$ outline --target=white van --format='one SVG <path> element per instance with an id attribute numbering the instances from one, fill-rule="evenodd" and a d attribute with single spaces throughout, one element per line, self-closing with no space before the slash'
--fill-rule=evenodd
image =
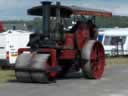
<path id="1" fill-rule="evenodd" d="M 113 55 L 118 55 L 116 54 L 121 55 L 128 55 L 128 28 L 112 28 L 114 29 L 104 30 L 104 32 L 102 34 L 103 38 L 102 36 L 102 41 L 101 41 L 103 45 L 105 50 L 105 54 L 108 55 L 112 56 Z M 99 35 L 101 34 L 100 32 Z"/>
<path id="2" fill-rule="evenodd" d="M 32 32 L 25 31 L 21 30 L 8 30 L 8 31 L 1 33 L 0 34 L 0 65 L 3 66 L 13 66 L 15 63 L 17 55 L 18 55 L 17 52 L 19 48 L 26 48 L 27 46 L 27 44 L 29 40 L 29 36 Z"/>

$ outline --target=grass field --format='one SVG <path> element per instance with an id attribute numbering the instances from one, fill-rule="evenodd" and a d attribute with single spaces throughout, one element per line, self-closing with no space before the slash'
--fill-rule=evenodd
<path id="1" fill-rule="evenodd" d="M 109 57 L 107 58 L 106 59 L 106 64 L 128 64 L 128 57 L 110 57 L 112 58 Z"/>
<path id="2" fill-rule="evenodd" d="M 0 68 L 0 83 L 4 83 L 12 80 L 15 80 L 15 74 L 13 70 L 1 70 Z M 107 65 L 112 64 L 128 64 L 128 57 L 120 57 L 116 58 L 118 57 L 115 57 L 111 58 L 106 58 L 106 63 Z"/>
<path id="3" fill-rule="evenodd" d="M 1 70 L 0 68 L 0 83 L 2 83 L 7 82 L 11 80 L 15 80 L 15 75 L 14 71 L 10 70 Z"/>

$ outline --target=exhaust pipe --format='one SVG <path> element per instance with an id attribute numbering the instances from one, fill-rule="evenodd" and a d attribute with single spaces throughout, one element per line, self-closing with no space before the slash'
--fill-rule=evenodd
<path id="1" fill-rule="evenodd" d="M 42 22 L 43 26 L 42 24 L 43 28 L 42 26 L 43 29 L 43 32 L 42 32 L 44 36 L 44 37 L 48 37 L 49 39 L 50 35 L 49 30 L 49 25 L 50 21 L 49 23 L 50 15 L 50 8 L 51 2 L 49 1 L 43 1 L 42 3 L 41 1 L 42 7 L 42 12 L 43 10 L 42 15 L 43 24 Z"/>

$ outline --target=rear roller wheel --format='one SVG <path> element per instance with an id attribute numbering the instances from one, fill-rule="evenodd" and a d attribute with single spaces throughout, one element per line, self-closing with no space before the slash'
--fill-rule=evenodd
<path id="1" fill-rule="evenodd" d="M 84 62 L 82 69 L 83 69 L 83 73 L 86 78 L 93 79 L 98 79 L 102 77 L 104 71 L 105 61 L 104 49 L 101 43 L 95 40 L 89 40 L 85 45 L 82 50 L 82 59 L 84 60 L 83 64 Z"/>

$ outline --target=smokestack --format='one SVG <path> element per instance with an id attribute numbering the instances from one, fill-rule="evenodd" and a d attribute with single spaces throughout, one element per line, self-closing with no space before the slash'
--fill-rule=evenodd
<path id="1" fill-rule="evenodd" d="M 49 37 L 50 36 L 49 29 L 49 25 L 50 21 L 49 23 L 50 15 L 50 8 L 51 2 L 49 1 L 43 1 L 42 3 L 41 1 L 42 7 L 42 12 L 43 10 L 42 15 L 43 25 L 42 26 L 43 30 L 43 34 L 45 37 Z"/>
<path id="2" fill-rule="evenodd" d="M 60 21 L 61 23 L 60 18 L 60 2 L 56 2 L 57 9 L 56 10 L 56 26 L 57 24 L 56 29 L 55 38 L 59 39 L 59 41 L 61 37 L 60 36 L 59 28 L 60 26 Z"/>

